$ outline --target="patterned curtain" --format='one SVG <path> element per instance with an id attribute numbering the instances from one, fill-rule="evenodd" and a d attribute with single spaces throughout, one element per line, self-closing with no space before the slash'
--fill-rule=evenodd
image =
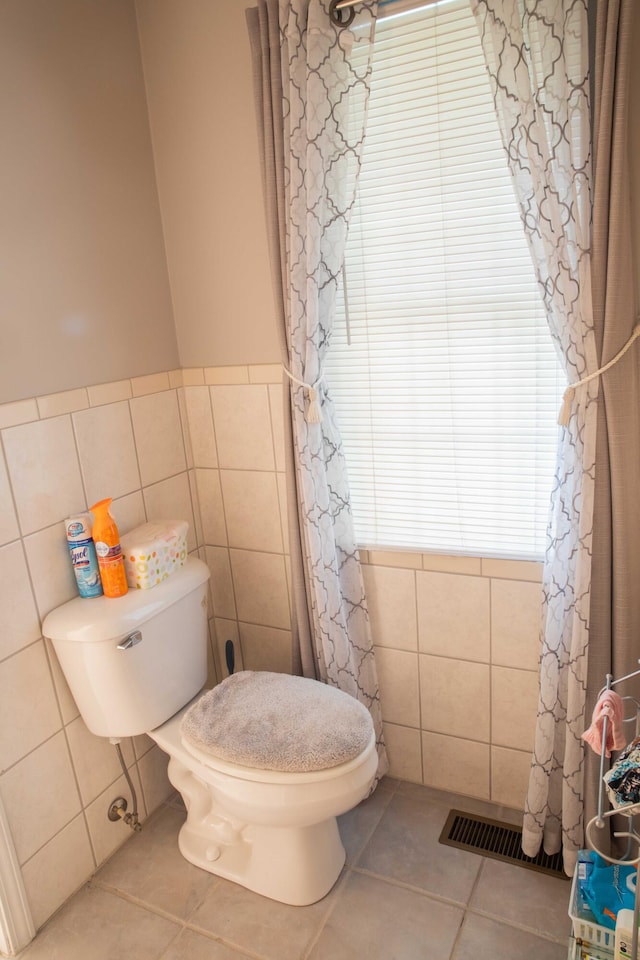
<path id="1" fill-rule="evenodd" d="M 291 376 L 287 414 L 291 427 L 287 483 L 291 504 L 289 514 L 294 602 L 301 670 L 354 696 L 370 709 L 378 737 L 379 777 L 387 770 L 374 656 L 360 565 L 353 527 L 345 462 L 331 398 L 323 378 L 323 363 L 330 343 L 349 221 L 359 172 L 369 90 L 370 62 L 358 71 L 350 60 L 354 44 L 372 45 L 376 2 L 363 3 L 350 27 L 336 26 L 329 17 L 329 0 L 259 0 L 258 7 L 246 12 L 253 53 L 255 91 L 263 153 L 263 175 L 276 298 L 282 321 L 283 364 Z"/>
<path id="2" fill-rule="evenodd" d="M 589 74 L 587 0 L 471 0 L 481 37 L 492 86 L 501 133 L 552 335 L 571 384 L 598 369 L 592 314 L 590 264 L 591 185 Z M 584 754 L 580 737 L 585 728 L 585 696 L 587 679 L 598 378 L 576 390 L 568 423 L 560 429 L 543 579 L 543 616 L 539 703 L 533 759 L 523 827 L 523 849 L 528 856 L 536 855 L 542 841 L 549 854 L 563 849 L 565 870 L 571 874 L 583 837 Z"/>

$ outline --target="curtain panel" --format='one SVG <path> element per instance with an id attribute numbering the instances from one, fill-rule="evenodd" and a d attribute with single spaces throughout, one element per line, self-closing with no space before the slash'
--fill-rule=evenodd
<path id="1" fill-rule="evenodd" d="M 607 673 L 620 677 L 637 669 L 640 632 L 640 500 L 637 495 L 637 479 L 640 475 L 640 346 L 638 342 L 602 379 L 602 394 L 599 406 L 596 460 L 590 651 L 588 671 L 587 716 L 592 710 Z M 592 282 L 596 339 L 601 363 L 607 363 L 627 342 L 637 321 L 639 305 L 635 294 L 631 220 L 628 128 L 631 105 L 630 78 L 635 25 L 635 51 L 640 37 L 640 12 L 635 0 L 597 0 L 595 7 L 594 106 L 594 176 Z M 600 758 L 587 752 L 586 819 L 595 817 Z M 620 686 L 619 693 L 640 698 L 640 686 L 637 681 Z"/>
<path id="2" fill-rule="evenodd" d="M 520 0 L 470 0 L 480 32 L 504 146 L 550 328 L 570 384 L 598 369 L 591 296 L 591 146 L 587 0 L 538 0 L 534 5 Z M 559 432 L 557 467 L 552 495 L 543 580 L 543 617 L 539 699 L 534 752 L 523 827 L 523 851 L 533 857 L 542 843 L 549 854 L 563 849 L 565 870 L 571 874 L 583 840 L 584 757 L 581 736 L 584 730 L 589 632 L 596 432 L 599 385 L 597 378 L 576 390 L 568 423 Z"/>
<path id="3" fill-rule="evenodd" d="M 363 702 L 372 713 L 378 744 L 380 777 L 387 769 L 374 655 L 359 559 L 352 519 L 346 467 L 333 404 L 323 378 L 323 363 L 330 344 L 349 221 L 354 201 L 364 134 L 369 90 L 370 59 L 356 70 L 351 58 L 353 44 L 370 45 L 373 39 L 376 3 L 363 3 L 349 29 L 334 25 L 329 16 L 329 0 L 259 0 L 257 8 L 246 11 L 254 63 L 254 83 L 262 150 L 265 197 L 276 302 L 280 314 L 283 364 L 291 377 L 285 407 L 291 442 L 287 454 L 287 479 L 294 607 L 299 662 L 302 672 L 339 688 Z"/>

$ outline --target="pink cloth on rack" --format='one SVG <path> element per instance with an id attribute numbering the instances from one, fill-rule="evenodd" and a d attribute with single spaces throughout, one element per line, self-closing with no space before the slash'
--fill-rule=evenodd
<path id="1" fill-rule="evenodd" d="M 624 707 L 622 699 L 618 694 L 611 690 L 605 690 L 599 698 L 594 708 L 591 726 L 583 733 L 582 737 L 592 748 L 597 754 L 601 753 L 603 745 L 603 729 L 605 716 L 608 720 L 606 733 L 605 756 L 610 758 L 612 750 L 621 750 L 626 744 L 622 724 L 624 716 Z"/>

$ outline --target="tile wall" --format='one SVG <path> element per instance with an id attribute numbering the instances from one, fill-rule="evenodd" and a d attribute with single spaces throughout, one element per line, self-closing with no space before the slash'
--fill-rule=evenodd
<path id="1" fill-rule="evenodd" d="M 114 497 L 113 512 L 122 534 L 146 520 L 167 516 L 187 518 L 190 526 L 189 550 L 203 550 L 186 422 L 180 371 L 89 387 L 0 406 L 0 718 L 0 793 L 12 833 L 34 919 L 38 927 L 130 834 L 128 826 L 108 821 L 106 813 L 113 798 L 130 795 L 112 744 L 90 734 L 79 715 L 50 644 L 42 639 L 42 621 L 48 612 L 77 594 L 62 521 L 105 496 Z M 123 752 L 137 791 L 142 818 L 156 807 L 169 792 L 165 757 L 147 736 L 123 741 Z M 215 683 L 215 668 L 211 657 L 211 681 Z"/>
<path id="2" fill-rule="evenodd" d="M 537 705 L 541 565 L 529 562 L 371 551 L 365 552 L 363 568 L 374 639 L 384 725 L 392 773 L 398 778 L 523 809 L 527 787 Z"/>
<path id="3" fill-rule="evenodd" d="M 91 735 L 82 722 L 49 644 L 42 639 L 41 622 L 48 612 L 77 593 L 64 538 L 63 519 L 107 495 L 114 497 L 113 512 L 122 533 L 149 519 L 180 516 L 190 521 L 189 548 L 206 560 L 212 573 L 210 684 L 226 674 L 224 644 L 234 641 L 237 668 L 291 670 L 290 604 L 282 423 L 282 381 L 278 364 L 173 371 L 0 406 L 0 606 L 4 614 L 0 642 L 0 793 L 9 819 L 35 921 L 38 926 L 129 836 L 127 828 L 105 818 L 110 800 L 128 793 L 111 745 Z M 521 808 L 527 779 L 536 703 L 540 567 L 531 563 L 373 551 L 363 553 L 392 775 Z M 140 793 L 142 814 L 151 812 L 167 794 L 166 759 L 146 736 L 124 742 L 124 754 Z"/>

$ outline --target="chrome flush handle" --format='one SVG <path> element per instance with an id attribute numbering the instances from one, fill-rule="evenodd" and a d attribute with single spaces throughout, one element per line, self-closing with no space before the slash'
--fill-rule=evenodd
<path id="1" fill-rule="evenodd" d="M 134 631 L 121 642 L 117 646 L 117 650 L 128 650 L 137 644 L 142 640 L 142 635 L 141 631 Z"/>

